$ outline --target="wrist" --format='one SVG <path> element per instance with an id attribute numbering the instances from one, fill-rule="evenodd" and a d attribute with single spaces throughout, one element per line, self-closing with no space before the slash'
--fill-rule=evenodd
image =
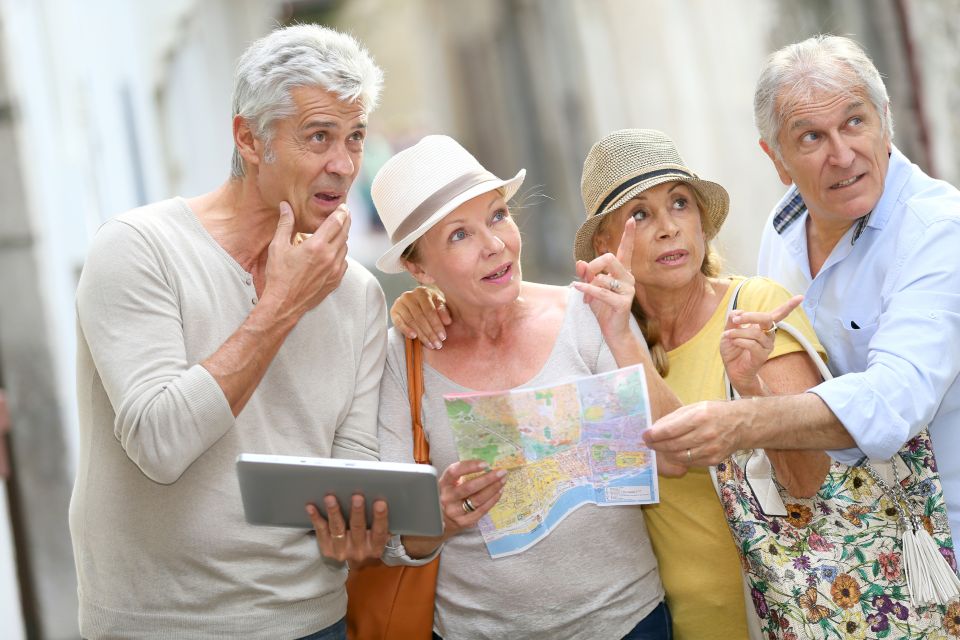
<path id="1" fill-rule="evenodd" d="M 754 448 L 754 443 L 752 442 L 750 425 L 752 421 L 752 413 L 755 407 L 755 402 L 748 399 L 738 401 L 725 403 L 734 414 L 734 418 L 730 421 L 733 426 L 733 447 L 732 451 Z"/>
<path id="2" fill-rule="evenodd" d="M 772 395 L 769 389 L 760 376 L 753 376 L 752 378 L 742 381 L 732 381 L 733 386 L 742 398 L 763 397 Z"/>
<path id="3" fill-rule="evenodd" d="M 269 289 L 265 289 L 248 317 L 248 322 L 251 329 L 265 333 L 278 331 L 285 336 L 297 325 L 304 312 L 284 304 L 282 296 L 275 294 Z"/>
<path id="4" fill-rule="evenodd" d="M 783 404 L 784 397 L 755 397 L 725 404 L 729 406 L 734 413 L 732 422 L 735 426 L 734 435 L 736 450 L 775 448 L 783 444 L 783 434 L 778 433 L 782 415 L 776 408 Z"/>
<path id="5" fill-rule="evenodd" d="M 440 547 L 446 538 L 445 534 L 438 537 L 404 536 L 399 537 L 403 546 L 407 556 L 414 560 L 417 560 L 428 557 L 435 553 Z"/>
<path id="6" fill-rule="evenodd" d="M 639 339 L 628 329 L 618 332 L 617 331 L 614 338 L 609 339 L 604 335 L 604 340 L 611 353 L 614 357 L 618 365 L 622 367 L 634 364 L 641 363 L 647 364 L 650 360 L 649 352 L 645 344 Z"/>
<path id="7" fill-rule="evenodd" d="M 379 565 L 381 561 L 379 557 L 374 557 L 370 558 L 366 558 L 361 560 L 349 559 L 347 560 L 348 568 L 352 571 L 356 571 L 369 566 Z"/>

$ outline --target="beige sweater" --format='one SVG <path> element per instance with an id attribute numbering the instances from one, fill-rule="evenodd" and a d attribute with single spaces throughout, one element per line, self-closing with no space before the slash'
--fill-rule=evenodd
<path id="1" fill-rule="evenodd" d="M 94 239 L 77 291 L 78 335 L 77 376 L 80 425 L 80 462 L 70 509 L 70 524 L 79 582 L 80 630 L 84 637 L 297 638 L 331 625 L 345 615 L 344 566 L 322 561 L 311 531 L 246 525 L 235 470 L 235 458 L 242 452 L 375 459 L 378 453 L 376 426 L 379 385 L 385 356 L 386 324 L 383 293 L 370 272 L 351 260 L 341 286 L 316 308 L 306 314 L 286 340 L 251 399 L 236 420 L 217 382 L 199 363 L 217 350 L 246 318 L 257 300 L 251 277 L 206 232 L 182 198 L 138 208 L 103 225 Z"/>

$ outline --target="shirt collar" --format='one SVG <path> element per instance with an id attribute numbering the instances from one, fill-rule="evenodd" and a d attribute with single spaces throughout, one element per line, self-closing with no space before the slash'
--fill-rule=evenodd
<path id="1" fill-rule="evenodd" d="M 891 145 L 891 153 L 884 184 L 884 189 L 880 199 L 869 217 L 867 225 L 872 228 L 881 229 L 885 226 L 893 212 L 903 190 L 911 175 L 912 163 L 895 146 Z"/>
<path id="2" fill-rule="evenodd" d="M 806 207 L 800 194 L 795 185 L 791 185 L 785 194 L 775 208 L 775 212 L 772 223 L 778 234 L 782 234 L 788 228 L 797 220 L 801 218 L 806 211 Z"/>

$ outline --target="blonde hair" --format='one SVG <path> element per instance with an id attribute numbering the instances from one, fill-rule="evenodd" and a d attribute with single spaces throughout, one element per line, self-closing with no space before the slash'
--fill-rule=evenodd
<path id="1" fill-rule="evenodd" d="M 669 372 L 669 361 L 666 350 L 661 340 L 661 333 L 658 319 L 647 317 L 636 297 L 631 305 L 631 311 L 639 326 L 645 338 L 654 365 L 661 377 L 666 377 Z M 722 260 L 720 255 L 712 247 L 709 241 L 705 239 L 705 255 L 700 267 L 700 272 L 707 278 L 717 277 L 721 273 Z M 699 209 L 701 224 L 705 238 L 715 236 L 717 232 L 713 227 L 712 223 L 705 214 L 706 210 L 699 192 L 691 187 Z M 601 233 L 620 208 L 604 216 L 597 228 L 595 235 Z"/>

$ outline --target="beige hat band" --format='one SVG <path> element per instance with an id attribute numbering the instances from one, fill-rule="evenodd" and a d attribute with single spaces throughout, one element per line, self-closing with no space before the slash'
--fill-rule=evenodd
<path id="1" fill-rule="evenodd" d="M 599 215 L 612 202 L 613 202 L 628 189 L 641 182 L 665 175 L 679 175 L 691 179 L 696 179 L 696 176 L 688 172 L 675 168 L 667 168 L 644 173 L 629 179 L 620 184 L 609 193 L 596 208 L 593 215 Z"/>
<path id="2" fill-rule="evenodd" d="M 475 186 L 484 182 L 498 181 L 498 179 L 490 173 L 485 171 L 475 171 L 459 176 L 439 189 L 426 199 L 409 214 L 404 219 L 394 232 L 390 235 L 391 242 L 395 244 L 418 228 L 446 204 L 461 194 Z"/>

